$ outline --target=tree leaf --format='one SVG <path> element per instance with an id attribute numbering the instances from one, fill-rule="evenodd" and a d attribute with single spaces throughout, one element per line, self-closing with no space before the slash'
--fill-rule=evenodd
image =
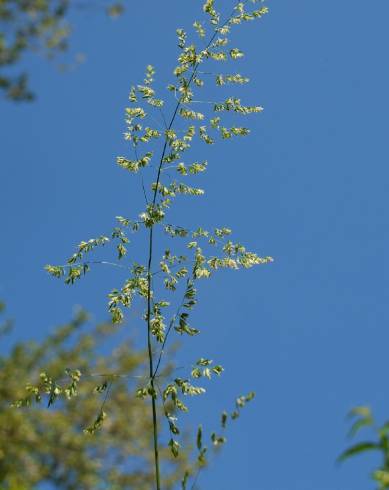
<path id="1" fill-rule="evenodd" d="M 380 450 L 381 448 L 379 444 L 372 442 L 362 442 L 352 446 L 343 452 L 337 459 L 338 462 L 342 462 L 347 459 L 358 454 L 368 451 L 373 450 Z"/>

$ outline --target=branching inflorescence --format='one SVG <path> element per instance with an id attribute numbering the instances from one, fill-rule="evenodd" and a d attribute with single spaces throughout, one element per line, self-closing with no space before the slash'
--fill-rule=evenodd
<path id="1" fill-rule="evenodd" d="M 144 386 L 138 389 L 137 396 L 151 400 L 155 465 L 156 490 L 161 489 L 157 416 L 159 406 L 166 417 L 171 436 L 168 445 L 175 457 L 179 452 L 177 412 L 189 410 L 182 400 L 183 396 L 203 394 L 205 390 L 192 381 L 220 375 L 224 368 L 203 357 L 195 361 L 187 377 L 173 379 L 164 386 L 160 386 L 158 376 L 167 342 L 174 332 L 181 335 L 196 336 L 200 331 L 189 323 L 189 317 L 197 301 L 196 286 L 199 280 L 211 277 L 218 269 L 240 269 L 273 262 L 271 257 L 261 257 L 230 239 L 231 229 L 223 227 L 208 231 L 200 227 L 194 230 L 168 222 L 167 215 L 178 195 L 203 196 L 204 190 L 188 184 L 189 180 L 206 171 L 208 162 L 202 159 L 191 159 L 189 155 L 196 139 L 208 146 L 217 141 L 249 135 L 249 128 L 234 124 L 234 118 L 262 112 L 262 107 L 255 105 L 243 105 L 240 98 L 232 95 L 215 102 L 200 104 L 195 95 L 204 91 L 210 76 L 221 90 L 248 83 L 249 79 L 239 73 L 204 72 L 203 66 L 208 63 L 212 67 L 222 62 L 228 65 L 244 56 L 242 50 L 229 46 L 229 36 L 233 26 L 262 18 L 269 10 L 258 0 L 239 2 L 225 21 L 216 9 L 214 0 L 207 0 L 203 5 L 203 12 L 209 23 L 197 21 L 192 25 L 204 48 L 189 43 L 187 33 L 182 29 L 177 29 L 179 53 L 178 64 L 174 70 L 175 81 L 167 87 L 175 102 L 169 120 L 164 113 L 165 101 L 158 97 L 153 86 L 155 71 L 151 65 L 147 66 L 144 83 L 131 88 L 129 98 L 131 106 L 126 109 L 126 138 L 132 149 L 132 155 L 117 157 L 117 164 L 130 173 L 141 173 L 146 208 L 134 219 L 117 217 L 118 224 L 109 237 L 104 236 L 81 243 L 65 265 L 45 267 L 50 274 L 59 278 L 64 277 L 66 283 L 71 284 L 88 272 L 92 263 L 117 265 L 129 271 L 129 276 L 121 287 L 110 292 L 108 307 L 114 325 L 124 320 L 124 310 L 130 308 L 137 296 L 146 305 L 143 317 L 147 331 L 148 371 L 149 377 Z M 147 232 L 147 259 L 143 265 L 133 262 L 125 265 L 129 240 L 128 235 L 142 230 Z M 120 263 L 89 261 L 85 257 L 96 248 L 109 242 L 115 242 Z M 225 427 L 228 417 L 237 418 L 241 407 L 254 396 L 251 392 L 248 396 L 238 398 L 236 411 L 229 415 L 223 411 L 221 426 Z M 203 445 L 201 428 L 197 431 L 198 468 L 205 464 L 206 449 Z M 155 252 L 168 237 L 184 241 L 177 248 L 165 247 L 161 257 Z M 182 489 L 186 488 L 190 477 L 196 474 L 189 469 L 182 481 Z M 214 447 L 224 442 L 224 438 L 214 433 L 211 438 Z M 68 372 L 72 382 L 78 383 L 81 372 Z M 155 118 L 160 118 L 163 129 L 154 127 Z M 154 174 L 147 191 L 147 184 L 150 168 Z M 104 416 L 100 414 L 95 426 L 101 426 Z M 207 108 L 200 112 L 198 106 Z"/>

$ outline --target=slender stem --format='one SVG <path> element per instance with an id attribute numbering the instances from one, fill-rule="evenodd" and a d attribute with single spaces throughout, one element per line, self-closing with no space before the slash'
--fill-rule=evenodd
<path id="1" fill-rule="evenodd" d="M 147 338 L 149 365 L 150 384 L 152 392 L 152 410 L 153 432 L 154 448 L 155 470 L 156 490 L 161 490 L 159 456 L 158 433 L 158 428 L 155 385 L 154 380 L 158 370 L 154 370 L 151 327 L 152 295 L 152 279 L 153 275 L 151 269 L 152 269 L 153 249 L 153 235 L 154 225 L 152 224 L 149 231 L 149 242 L 147 276 L 148 285 L 147 304 Z M 156 203 L 161 173 L 168 144 L 168 139 L 166 136 L 157 172 L 157 177 L 153 194 L 152 205 L 154 207 Z M 179 109 L 181 105 L 181 100 L 178 100 L 169 123 L 167 126 L 167 131 L 171 129 L 176 118 Z M 196 75 L 200 62 L 199 60 L 193 68 L 193 71 L 188 81 L 188 86 L 190 86 Z M 206 50 L 211 46 L 219 31 L 216 28 L 205 49 Z M 229 17 L 222 25 L 223 27 L 228 23 L 234 12 L 234 9 Z M 161 359 L 159 357 L 158 362 L 158 369 Z"/>
<path id="2" fill-rule="evenodd" d="M 173 317 L 170 322 L 164 338 L 158 358 L 155 370 L 153 374 L 153 378 L 157 378 L 158 372 L 164 352 L 165 347 L 170 333 L 178 315 L 185 301 L 185 294 L 184 297 L 174 316 Z"/>
<path id="3" fill-rule="evenodd" d="M 148 270 L 147 276 L 148 282 L 147 309 L 147 341 L 148 347 L 149 369 L 150 382 L 152 393 L 152 411 L 153 431 L 154 453 L 155 468 L 156 488 L 157 490 L 161 490 L 160 481 L 159 451 L 158 442 L 158 426 L 156 406 L 156 399 L 153 374 L 154 374 L 152 345 L 151 334 L 151 293 L 152 277 L 151 270 L 153 251 L 153 228 L 151 226 L 149 236 L 149 247 Z"/>
<path id="4" fill-rule="evenodd" d="M 155 468 L 156 490 L 161 490 L 160 483 L 159 448 L 158 445 L 158 424 L 156 412 L 156 398 L 154 394 L 154 378 L 155 376 L 153 364 L 153 355 L 151 339 L 151 294 L 152 272 L 151 272 L 153 253 L 153 226 L 151 226 L 149 233 L 149 246 L 148 263 L 147 276 L 148 284 L 147 307 L 147 334 L 148 348 L 149 366 L 150 384 L 152 391 L 152 409 L 153 431 Z M 166 152 L 168 141 L 167 137 L 165 140 L 158 168 L 156 184 L 153 196 L 152 205 L 154 206 L 156 202 L 158 189 L 163 162 Z M 167 129 L 171 129 L 181 103 L 179 101 L 176 106 Z M 193 73 L 191 79 L 191 81 L 195 75 Z"/>
<path id="5" fill-rule="evenodd" d="M 105 405 L 108 399 L 109 394 L 113 383 L 113 379 L 111 379 L 108 384 L 106 391 L 101 407 L 100 411 L 103 411 Z"/>
<path id="6" fill-rule="evenodd" d="M 193 483 L 191 487 L 191 490 L 195 490 L 196 489 L 196 485 L 199 478 L 202 467 L 203 466 L 199 466 L 196 473 Z"/>

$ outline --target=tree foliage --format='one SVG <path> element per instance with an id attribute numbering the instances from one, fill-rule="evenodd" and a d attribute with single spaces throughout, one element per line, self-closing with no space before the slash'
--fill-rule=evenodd
<path id="1" fill-rule="evenodd" d="M 368 440 L 364 440 L 356 443 L 348 448 L 339 456 L 338 461 L 342 462 L 356 456 L 372 451 L 379 454 L 382 462 L 378 468 L 372 472 L 371 477 L 375 481 L 377 490 L 385 490 L 389 489 L 389 420 L 378 426 L 375 421 L 372 413 L 369 407 L 365 406 L 360 406 L 351 410 L 348 417 L 353 420 L 348 436 L 354 437 L 363 429 L 368 429 L 374 437 Z"/>
<path id="2" fill-rule="evenodd" d="M 69 9 L 74 8 L 79 9 L 84 6 L 89 8 L 96 5 L 95 0 L 84 4 L 75 0 L 0 0 L 0 89 L 7 98 L 16 101 L 32 100 L 34 96 L 28 85 L 28 75 L 24 72 L 18 73 L 17 66 L 26 52 L 43 53 L 52 59 L 57 53 L 65 51 L 68 47 L 68 40 L 71 33 L 71 25 L 68 19 Z M 123 6 L 120 0 L 116 2 L 112 1 L 97 0 L 97 6 L 104 8 L 109 15 L 114 16 L 121 14 Z"/>
<path id="3" fill-rule="evenodd" d="M 95 490 L 100 488 L 149 490 L 153 480 L 153 454 L 151 448 L 152 422 L 144 413 L 143 402 L 134 396 L 145 374 L 146 352 L 137 350 L 131 342 L 118 343 L 117 335 L 108 322 L 90 327 L 85 311 L 79 311 L 71 321 L 57 329 L 42 342 L 20 342 L 13 346 L 9 353 L 0 357 L 0 487 L 4 490 L 27 490 L 38 488 L 44 483 L 51 483 L 56 489 L 71 490 Z M 185 457 L 174 459 L 166 449 L 161 455 L 165 466 L 164 479 L 164 488 L 171 488 L 183 471 Z M 94 431 L 106 410 L 110 416 L 105 422 L 104 431 Z M 42 397 L 47 409 L 35 403 L 35 397 Z M 9 322 L 3 322 L 1 330 L 4 335 L 10 328 Z M 108 343 L 112 348 L 103 355 L 102 350 Z M 10 399 L 20 408 L 11 407 Z M 57 404 L 52 404 L 53 397 L 58 397 Z M 25 387 L 25 380 L 30 380 L 30 384 Z M 48 383 L 49 376 L 52 382 L 50 387 Z"/>

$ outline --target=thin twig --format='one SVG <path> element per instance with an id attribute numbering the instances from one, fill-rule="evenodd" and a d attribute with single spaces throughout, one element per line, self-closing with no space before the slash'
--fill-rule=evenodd
<path id="1" fill-rule="evenodd" d="M 143 175 L 141 173 L 141 184 L 144 197 L 146 204 L 147 206 L 148 204 L 148 200 L 146 190 L 145 188 Z M 139 160 L 137 148 L 137 146 L 134 142 L 133 146 L 135 154 L 136 161 L 137 160 Z"/>
<path id="2" fill-rule="evenodd" d="M 166 130 L 167 128 L 167 124 L 164 113 L 161 107 L 159 107 L 159 110 L 163 119 L 164 124 L 165 128 Z"/>
<path id="3" fill-rule="evenodd" d="M 57 267 L 66 268 L 71 268 L 75 266 L 73 265 L 92 265 L 90 264 L 97 265 L 107 265 L 114 266 L 120 268 L 126 269 L 127 270 L 131 270 L 131 268 L 123 265 L 108 261 L 86 261 L 81 263 L 73 264 L 68 264 L 60 265 Z"/>
<path id="4" fill-rule="evenodd" d="M 191 487 L 191 490 L 195 490 L 195 487 L 197 483 L 202 467 L 203 466 L 199 466 L 196 473 L 193 483 Z"/>
<path id="5" fill-rule="evenodd" d="M 108 384 L 107 388 L 103 402 L 101 406 L 100 412 L 102 412 L 107 401 L 109 394 L 110 391 L 113 383 L 113 379 L 112 378 Z"/>

